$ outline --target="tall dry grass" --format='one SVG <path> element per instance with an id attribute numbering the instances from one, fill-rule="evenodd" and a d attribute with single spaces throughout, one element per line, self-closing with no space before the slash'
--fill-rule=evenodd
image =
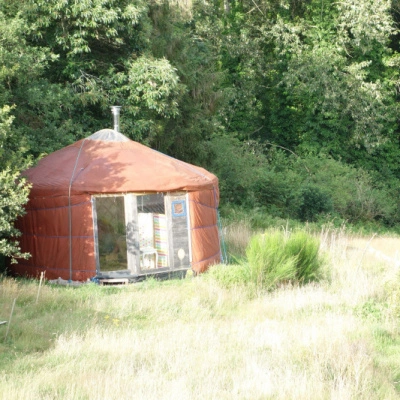
<path id="1" fill-rule="evenodd" d="M 91 287 L 74 289 L 43 287 L 38 306 L 43 311 L 35 313 L 36 285 L 19 283 L 8 279 L 2 281 L 0 288 L 0 305 L 9 304 L 12 298 L 17 297 L 18 311 L 10 339 L 1 345 L 1 351 L 8 354 L 8 360 L 1 357 L 0 399 L 194 399 L 396 399 L 400 398 L 396 372 L 400 361 L 399 321 L 396 286 L 398 275 L 398 266 L 369 251 L 370 239 L 351 236 L 342 231 L 327 231 L 320 234 L 321 248 L 327 255 L 327 280 L 303 286 L 284 286 L 270 293 L 254 297 L 244 288 L 237 285 L 228 290 L 202 277 L 166 283 L 149 282 L 124 288 L 107 288 Z M 23 327 L 25 316 L 34 325 L 37 318 L 47 322 L 47 329 L 56 330 L 47 349 L 36 352 L 22 351 L 13 356 L 13 348 L 25 333 L 21 330 L 15 335 L 19 323 Z M 384 252 L 388 242 L 384 241 L 373 243 L 377 250 Z M 74 325 L 74 317 L 82 326 Z M 400 239 L 393 239 L 396 247 Z"/>
<path id="2" fill-rule="evenodd" d="M 254 234 L 249 221 L 238 221 L 230 224 L 223 228 L 223 237 L 226 242 L 227 246 L 228 253 L 231 255 L 235 255 L 239 257 L 244 256 L 246 251 L 246 248 L 251 238 Z"/>

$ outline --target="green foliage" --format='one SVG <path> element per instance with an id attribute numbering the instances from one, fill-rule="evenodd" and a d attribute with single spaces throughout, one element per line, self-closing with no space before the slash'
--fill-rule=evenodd
<path id="1" fill-rule="evenodd" d="M 14 228 L 13 223 L 17 217 L 24 214 L 24 209 L 23 205 L 27 202 L 27 198 L 29 190 L 24 180 L 19 180 L 19 172 L 13 172 L 8 168 L 0 172 L 0 253 L 6 256 L 13 257 L 27 257 L 27 255 L 21 253 L 16 239 L 20 236 L 20 232 Z"/>
<path id="2" fill-rule="evenodd" d="M 163 57 L 155 58 L 149 50 L 152 33 L 148 12 L 148 5 L 143 2 L 128 3 L 123 0 L 89 0 L 77 3 L 53 0 L 45 2 L 34 1 L 24 4 L 20 12 L 21 26 L 28 27 L 21 35 L 27 50 L 49 56 L 40 60 L 33 70 L 41 72 L 36 80 L 14 86 L 11 93 L 16 104 L 16 127 L 22 135 L 29 138 L 32 153 L 36 156 L 44 152 L 53 151 L 95 131 L 110 125 L 109 105 L 116 104 L 123 106 L 124 117 L 122 129 L 131 138 L 152 144 L 158 135 L 162 135 L 169 120 L 179 114 L 179 102 L 185 87 L 180 82 L 176 69 Z"/>
<path id="3" fill-rule="evenodd" d="M 315 221 L 320 213 L 329 213 L 333 211 L 333 206 L 331 197 L 325 193 L 317 186 L 308 185 L 302 188 L 300 193 L 301 199 L 301 204 L 298 210 L 298 216 L 300 220 L 305 221 Z"/>
<path id="4" fill-rule="evenodd" d="M 31 46 L 27 40 L 27 36 L 30 32 L 31 28 L 27 26 L 26 21 L 19 13 L 10 17 L 4 14 L 0 9 L 0 31 L 1 35 L 0 70 L 0 83 L 4 88 L 3 90 L 8 91 L 20 84 L 25 84 L 39 78 L 48 64 L 56 58 L 47 47 Z"/>
<path id="5" fill-rule="evenodd" d="M 110 51 L 115 55 L 115 49 L 124 47 L 126 39 L 134 37 L 135 27 L 139 24 L 147 9 L 143 2 L 137 1 L 135 3 L 115 0 L 85 0 L 78 2 L 73 2 L 60 0 L 38 1 L 29 2 L 25 9 L 27 15 L 35 30 L 35 37 L 38 42 L 45 41 L 52 47 L 64 52 L 66 58 L 82 66 L 89 62 L 91 58 L 80 57 L 81 55 L 95 51 L 100 52 Z M 100 46 L 105 46 L 101 50 Z M 78 61 L 79 56 L 82 61 Z"/>
<path id="6" fill-rule="evenodd" d="M 271 230 L 264 233 L 255 235 L 251 238 L 246 250 L 247 261 L 243 261 L 237 265 L 215 266 L 209 272 L 209 276 L 225 287 L 230 287 L 240 285 L 251 285 L 256 288 L 269 290 L 286 283 L 306 283 L 319 279 L 321 275 L 322 259 L 319 253 L 319 241 L 311 235 L 303 231 L 298 231 L 288 235 L 281 231 Z"/>
<path id="7" fill-rule="evenodd" d="M 281 149 L 261 147 L 252 142 L 242 143 L 238 140 L 226 138 L 217 138 L 212 141 L 216 155 L 211 164 L 211 170 L 219 176 L 220 180 L 221 197 L 225 202 L 261 210 L 261 219 L 266 213 L 272 216 L 285 219 L 289 218 L 304 221 L 315 222 L 322 218 L 334 217 L 354 223 L 365 223 L 378 222 L 393 227 L 400 218 L 398 211 L 398 194 L 397 190 L 379 179 L 379 175 L 374 176 L 361 168 L 355 168 L 326 156 L 295 157 L 292 153 L 289 158 Z M 259 226 L 266 228 L 261 220 Z M 250 212 L 251 217 L 255 214 Z"/>
<path id="8" fill-rule="evenodd" d="M 16 89 L 13 94 L 18 105 L 14 112 L 15 119 L 13 125 L 19 136 L 25 138 L 26 144 L 31 154 L 37 157 L 43 154 L 47 154 L 57 150 L 61 147 L 66 146 L 82 136 L 85 128 L 83 121 L 79 121 L 80 118 L 75 118 L 74 114 L 78 112 L 79 106 L 71 90 L 59 84 L 53 84 L 44 79 L 38 79 L 34 83 L 30 83 Z"/>
<path id="9" fill-rule="evenodd" d="M 261 287 L 268 288 L 272 288 L 281 283 L 284 283 L 289 281 L 303 283 L 318 279 L 322 265 L 322 261 L 319 254 L 319 241 L 309 234 L 301 231 L 293 233 L 288 236 L 284 233 L 280 231 L 271 231 L 263 234 L 255 235 L 251 240 L 246 251 L 249 263 L 251 267 L 253 277 Z"/>
<path id="10" fill-rule="evenodd" d="M 24 213 L 24 204 L 28 201 L 29 188 L 24 179 L 20 177 L 20 170 L 28 165 L 28 162 L 24 160 L 22 151 L 18 147 L 14 148 L 14 140 L 13 133 L 10 127 L 13 119 L 9 117 L 10 107 L 3 107 L 0 111 L 0 211 L 0 255 L 11 257 L 27 257 L 27 254 L 22 254 L 19 247 L 17 239 L 21 234 L 13 225 L 15 219 Z"/>
<path id="11" fill-rule="evenodd" d="M 298 231 L 291 234 L 287 240 L 285 246 L 285 250 L 289 256 L 295 258 L 296 274 L 296 280 L 301 283 L 305 283 L 316 280 L 320 277 L 322 263 L 322 259 L 319 253 L 320 242 L 317 238 L 303 231 Z"/>
<path id="12" fill-rule="evenodd" d="M 339 3 L 329 2 L 324 4 L 316 2 L 310 4 L 306 13 L 298 20 L 294 22 L 279 17 L 277 22 L 266 34 L 272 41 L 280 60 L 284 60 L 284 69 L 280 66 L 281 83 L 286 91 L 277 95 L 286 97 L 285 105 L 294 111 L 290 115 L 292 137 L 299 140 L 295 145 L 301 145 L 303 150 L 317 153 L 322 149 L 336 156 L 346 154 L 346 146 L 352 143 L 362 143 L 369 148 L 383 143 L 394 127 L 396 114 L 396 99 L 392 89 L 393 81 L 377 78 L 376 71 L 383 72 L 388 66 L 384 59 L 391 54 L 387 46 L 393 33 L 389 2 L 373 3 L 369 1 L 361 2 L 356 8 L 353 1 Z M 352 19 L 353 12 L 363 16 Z"/>
<path id="13" fill-rule="evenodd" d="M 252 208 L 255 204 L 253 185 L 259 180 L 257 176 L 261 168 L 260 160 L 252 153 L 252 149 L 248 146 L 235 139 L 227 137 L 217 137 L 212 140 L 212 148 L 215 155 L 212 161 L 212 165 L 211 170 L 216 173 L 220 180 L 220 186 L 221 196 L 228 202 L 245 205 Z"/>
<path id="14" fill-rule="evenodd" d="M 238 264 L 222 264 L 213 266 L 208 270 L 206 275 L 206 279 L 210 279 L 216 281 L 220 285 L 225 288 L 232 288 L 245 285 L 246 284 L 251 284 L 252 280 L 252 275 L 251 270 L 249 264 L 245 262 L 242 262 Z"/>
<path id="15" fill-rule="evenodd" d="M 296 259 L 286 252 L 284 244 L 286 240 L 282 232 L 278 231 L 255 235 L 250 241 L 246 251 L 247 258 L 251 269 L 251 280 L 256 283 L 259 288 L 271 289 L 275 287 L 279 284 L 290 282 L 296 278 Z"/>
<path id="16" fill-rule="evenodd" d="M 186 8 L 171 3 L 116 0 L 89 0 L 77 3 L 55 0 L 45 1 L 34 1 L 22 4 L 19 15 L 25 29 L 21 39 L 29 51 L 44 52 L 48 57 L 35 67 L 35 71 L 42 71 L 38 78 L 26 85 L 18 85 L 11 91 L 16 107 L 16 127 L 29 141 L 34 156 L 52 151 L 110 125 L 109 105 L 115 104 L 122 105 L 121 131 L 131 138 L 188 161 L 205 162 L 211 150 L 203 140 L 212 134 L 216 124 L 213 116 L 216 112 L 219 93 L 215 85 L 219 80 L 215 71 L 214 60 L 215 56 L 188 24 L 190 17 Z M 12 19 L 14 7 L 5 7 L 7 23 Z"/>
<path id="17" fill-rule="evenodd" d="M 346 47 L 348 53 L 358 51 L 364 54 L 371 53 L 379 45 L 385 47 L 388 43 L 388 37 L 396 32 L 393 19 L 390 13 L 392 5 L 392 1 L 386 0 L 377 2 L 373 1 L 362 1 L 355 3 L 351 0 L 348 0 L 337 3 L 338 12 L 337 23 L 338 35 L 341 39 L 341 44 Z"/>
<path id="18" fill-rule="evenodd" d="M 337 2 L 327 1 L 257 3 L 245 1 L 231 6 L 221 19 L 225 22 L 225 40 L 220 38 L 218 45 L 222 52 L 221 65 L 229 72 L 225 82 L 231 99 L 222 105 L 221 112 L 227 132 L 245 143 L 250 139 L 262 144 L 283 146 L 304 158 L 311 156 L 330 157 L 345 164 L 349 163 L 364 170 L 380 170 L 386 176 L 396 174 L 396 186 L 399 178 L 397 160 L 399 152 L 396 93 L 398 57 L 391 53 L 391 40 L 397 31 L 391 12 L 390 2 L 352 1 Z M 279 209 L 299 209 L 298 196 L 302 196 L 297 172 L 293 171 L 298 183 L 290 182 L 273 171 L 270 175 L 270 165 L 266 163 L 264 175 L 259 171 L 254 187 L 249 190 L 255 194 L 257 204 L 271 204 L 266 188 L 271 188 L 270 195 L 273 205 L 279 202 Z M 329 195 L 323 186 L 319 190 Z M 373 163 L 384 158 L 386 162 Z"/>
<path id="19" fill-rule="evenodd" d="M 142 0 L 24 1 L 9 0 L 0 4 L 0 107 L 10 107 L 9 116 L 14 116 L 13 135 L 7 142 L 8 148 L 38 157 L 111 125 L 109 105 L 122 105 L 121 131 L 131 138 L 183 160 L 204 166 L 219 175 L 222 203 L 255 209 L 254 224 L 265 226 L 264 211 L 277 220 L 291 218 L 316 222 L 333 218 L 353 223 L 395 227 L 400 221 L 399 189 L 400 185 L 399 153 L 398 90 L 400 85 L 398 32 L 399 24 L 397 1 L 293 1 L 273 0 L 266 2 L 247 0 L 239 2 L 146 2 Z"/>
<path id="20" fill-rule="evenodd" d="M 279 231 L 272 228 L 263 233 L 253 234 L 250 238 L 240 231 L 240 226 L 231 225 L 226 231 L 228 241 L 234 241 L 238 244 L 237 235 L 244 236 L 238 241 L 246 241 L 245 257 L 238 258 L 236 263 L 211 267 L 206 275 L 226 288 L 241 286 L 247 286 L 251 291 L 270 290 L 280 285 L 290 283 L 302 284 L 317 280 L 321 277 L 323 260 L 319 253 L 319 240 L 308 232 L 298 229 L 289 235 L 289 231 Z M 237 221 L 241 226 L 241 231 L 245 230 L 245 223 Z"/>
<path id="21" fill-rule="evenodd" d="M 158 60 L 152 60 L 146 57 L 140 57 L 131 64 L 129 70 L 129 74 L 130 100 L 138 107 L 141 103 L 150 110 L 154 110 L 159 114 L 165 116 L 175 116 L 178 112 L 178 103 L 172 99 L 179 93 L 179 78 L 174 68 L 169 63 L 166 59 Z"/>
<path id="22" fill-rule="evenodd" d="M 391 220 L 397 220 L 399 216 L 396 213 L 396 205 L 397 201 L 395 193 L 391 188 L 380 182 L 369 173 L 362 169 L 358 169 L 326 157 L 308 157 L 305 160 L 312 175 L 311 178 L 313 185 L 317 186 L 327 198 L 328 202 L 330 198 L 332 202 L 332 213 L 348 221 L 353 222 L 383 221 L 389 225 Z"/>

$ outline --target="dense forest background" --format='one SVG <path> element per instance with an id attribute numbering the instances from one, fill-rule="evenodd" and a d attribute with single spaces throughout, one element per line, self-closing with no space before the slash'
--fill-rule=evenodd
<path id="1" fill-rule="evenodd" d="M 111 125 L 110 105 L 122 105 L 121 131 L 131 138 L 177 158 L 202 166 L 217 174 L 220 180 L 222 204 L 262 210 L 273 216 L 308 221 L 334 218 L 352 223 L 375 224 L 393 229 L 400 221 L 400 121 L 398 116 L 400 77 L 400 0 L 252 0 L 232 1 L 178 0 L 174 1 L 114 0 L 0 0 L 0 253 L 11 256 L 19 250 L 9 238 L 17 235 L 11 223 L 21 212 L 28 193 L 23 181 L 15 183 L 21 171 L 42 156 Z"/>

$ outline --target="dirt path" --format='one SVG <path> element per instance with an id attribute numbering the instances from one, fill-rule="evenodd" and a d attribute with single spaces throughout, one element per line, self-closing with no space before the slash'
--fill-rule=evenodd
<path id="1" fill-rule="evenodd" d="M 366 254 L 372 255 L 379 259 L 389 262 L 394 262 L 396 266 L 400 266 L 400 238 L 386 237 L 372 237 L 369 239 L 365 238 L 354 238 L 349 241 L 349 245 L 358 249 L 360 249 L 366 252 Z"/>

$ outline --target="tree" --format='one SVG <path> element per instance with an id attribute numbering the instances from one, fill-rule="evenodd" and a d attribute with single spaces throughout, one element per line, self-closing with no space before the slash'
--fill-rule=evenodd
<path id="1" fill-rule="evenodd" d="M 10 108 L 6 106 L 0 109 L 0 255 L 11 257 L 27 257 L 27 254 L 22 254 L 19 247 L 17 239 L 21 233 L 15 228 L 13 224 L 16 218 L 24 214 L 24 204 L 28 201 L 29 187 L 20 175 L 20 171 L 29 165 L 29 161 L 23 157 L 23 152 L 19 149 L 15 149 L 15 138 L 11 126 L 13 118 L 10 115 Z"/>
<path id="2" fill-rule="evenodd" d="M 278 215 L 294 215 L 301 199 L 310 204 L 317 198 L 325 202 L 323 184 L 299 173 L 291 160 L 293 153 L 298 160 L 320 159 L 332 166 L 331 159 L 341 165 L 350 164 L 368 176 L 363 187 L 376 189 L 379 199 L 386 197 L 381 193 L 395 193 L 399 186 L 399 158 L 398 90 L 400 86 L 398 28 L 398 1 L 348 0 L 240 0 L 183 2 L 131 0 L 23 0 L 8 0 L 0 4 L 0 105 L 14 120 L 8 137 L 12 152 L 39 157 L 112 124 L 109 109 L 110 105 L 122 105 L 121 131 L 131 138 L 183 160 L 201 165 L 220 173 L 221 193 L 233 202 L 276 209 Z M 391 194 L 385 212 L 368 213 L 376 218 L 393 216 Z M 310 191 L 299 190 L 303 184 L 310 184 Z"/>
<path id="3" fill-rule="evenodd" d="M 298 143 L 316 153 L 321 149 L 336 156 L 344 156 L 346 150 L 343 146 L 361 145 L 368 149 L 383 143 L 395 128 L 397 107 L 395 94 L 390 81 L 383 79 L 382 73 L 387 67 L 385 60 L 390 57 L 389 40 L 394 31 L 390 24 L 389 6 L 383 7 L 382 2 L 357 2 L 362 18 L 351 19 L 353 10 L 349 2 L 325 4 L 324 13 L 319 14 L 314 9 L 309 11 L 308 19 L 295 24 L 279 20 L 270 33 L 276 45 L 275 51 L 286 60 L 286 69 L 283 73 L 281 83 L 285 89 L 287 101 L 293 109 L 298 110 L 301 116 L 297 121 L 293 121 L 293 136 L 298 138 Z M 316 24 L 315 18 L 324 19 Z M 377 76 L 377 69 L 382 72 Z M 330 22 L 325 22 L 324 17 Z"/>

